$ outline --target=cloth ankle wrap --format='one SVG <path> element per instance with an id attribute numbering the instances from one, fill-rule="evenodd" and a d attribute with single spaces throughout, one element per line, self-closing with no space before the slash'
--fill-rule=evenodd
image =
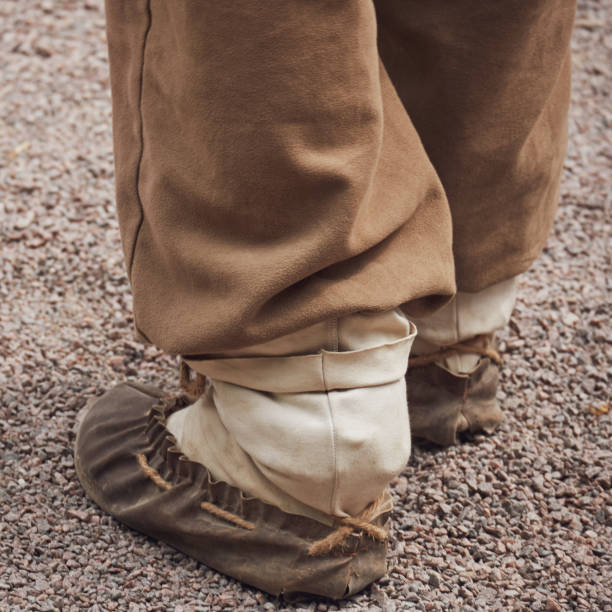
<path id="1" fill-rule="evenodd" d="M 491 334 L 508 324 L 516 299 L 516 277 L 493 285 L 482 291 L 474 293 L 458 292 L 453 300 L 429 317 L 421 319 L 413 319 L 419 331 L 413 349 L 413 355 L 424 355 L 441 351 L 446 347 L 480 336 Z M 474 370 L 480 359 L 480 354 L 456 354 L 439 361 L 440 365 L 455 374 L 467 374 Z"/>
<path id="2" fill-rule="evenodd" d="M 404 468 L 410 453 L 410 431 L 406 403 L 405 372 L 416 329 L 398 310 L 374 315 L 352 315 L 336 320 L 330 342 L 329 323 L 311 330 L 308 343 L 319 333 L 322 347 L 317 353 L 282 356 L 252 356 L 263 349 L 254 346 L 243 351 L 251 356 L 207 359 L 190 359 L 186 362 L 197 372 L 207 376 L 209 382 L 203 395 L 191 406 L 172 415 L 168 421 L 168 428 L 175 437 L 183 453 L 206 466 L 214 476 L 288 512 L 309 516 L 323 522 L 330 522 L 335 517 L 355 516 L 380 495 L 390 480 Z M 300 352 L 302 342 L 295 342 L 294 351 Z M 285 336 L 280 342 L 286 350 L 288 341 Z M 264 348 L 268 355 L 271 342 Z M 341 350 L 329 350 L 330 345 Z"/>
<path id="3" fill-rule="evenodd" d="M 412 334 L 394 342 L 366 349 L 343 352 L 334 352 L 323 349 L 317 354 L 283 357 L 263 357 L 202 360 L 185 360 L 192 369 L 215 380 L 242 386 L 256 390 L 279 393 L 326 391 L 383 385 L 397 380 L 405 375 L 407 361 L 414 336 Z"/>

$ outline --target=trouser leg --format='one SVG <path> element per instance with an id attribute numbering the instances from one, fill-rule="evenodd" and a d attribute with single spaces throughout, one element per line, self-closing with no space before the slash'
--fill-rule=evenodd
<path id="1" fill-rule="evenodd" d="M 134 297 L 135 323 L 142 336 L 171 353 L 204 354 L 260 343 L 325 320 L 360 311 L 385 311 L 409 301 L 417 313 L 443 303 L 454 292 L 450 215 L 444 192 L 417 134 L 377 55 L 375 11 L 371 0 L 333 2 L 292 0 L 212 2 L 141 0 L 130 2 L 107 0 L 107 9 L 113 95 L 118 206 L 126 260 Z"/>
<path id="2" fill-rule="evenodd" d="M 441 180 L 451 205 L 453 228 L 453 246 L 458 290 L 474 293 L 524 272 L 543 248 L 558 201 L 560 176 L 565 152 L 570 79 L 570 38 L 575 9 L 574 0 L 552 0 L 488 2 L 473 0 L 417 2 L 413 0 L 376 0 L 381 58 Z"/>
<path id="3" fill-rule="evenodd" d="M 328 318 L 362 310 L 385 310 L 406 301 L 406 312 L 419 317 L 453 289 L 448 210 L 436 176 L 419 142 L 419 135 L 451 202 L 457 286 L 463 292 L 476 292 L 523 272 L 542 248 L 555 209 L 565 141 L 569 80 L 569 39 L 574 12 L 572 1 L 481 3 L 466 0 L 456 3 L 377 0 L 375 16 L 371 3 L 273 2 L 256 8 L 245 2 L 203 5 L 185 1 L 170 4 L 148 0 L 126 3 L 107 1 L 114 109 L 118 204 L 127 265 L 133 288 L 136 325 L 142 335 L 170 352 L 198 354 L 265 341 Z M 375 50 L 376 25 L 382 65 Z"/>
<path id="4" fill-rule="evenodd" d="M 515 277 L 529 267 L 544 245 L 557 204 L 560 177 L 565 149 L 570 76 L 570 38 L 576 2 L 563 0 L 480 2 L 473 0 L 420 2 L 399 0 L 376 0 L 381 58 L 443 184 L 452 212 L 454 261 L 458 296 L 432 316 L 422 318 L 407 307 L 419 330 L 407 378 L 412 434 L 443 444 L 455 443 L 457 431 L 492 431 L 503 418 L 497 400 L 499 356 L 494 349 L 493 332 L 507 323 L 515 300 Z"/>

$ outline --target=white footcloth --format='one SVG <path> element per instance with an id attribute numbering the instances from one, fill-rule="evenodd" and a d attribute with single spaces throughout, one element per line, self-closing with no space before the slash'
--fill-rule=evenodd
<path id="1" fill-rule="evenodd" d="M 210 382 L 204 395 L 195 403 L 169 417 L 168 428 L 175 436 L 181 449 L 188 457 L 205 465 L 214 476 L 288 512 L 305 515 L 326 522 L 332 517 L 356 516 L 369 503 L 378 497 L 392 478 L 404 468 L 410 453 L 410 435 L 404 375 L 416 329 L 399 310 L 376 314 L 356 314 L 325 322 L 261 345 L 226 354 L 221 358 L 187 361 L 191 368 L 209 377 Z"/>
<path id="2" fill-rule="evenodd" d="M 419 331 L 413 349 L 414 355 L 423 355 L 439 351 L 441 348 L 461 342 L 483 334 L 490 334 L 508 324 L 516 299 L 516 276 L 477 293 L 458 292 L 453 300 L 432 315 L 423 319 L 412 318 Z M 480 355 L 464 354 L 457 354 L 443 360 L 441 365 L 455 374 L 465 374 L 471 372 L 476 366 L 480 358 Z"/>

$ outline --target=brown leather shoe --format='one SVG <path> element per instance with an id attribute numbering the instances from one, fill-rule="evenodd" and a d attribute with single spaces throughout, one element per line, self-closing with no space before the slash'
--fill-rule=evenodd
<path id="1" fill-rule="evenodd" d="M 498 353 L 491 347 L 492 338 L 488 337 L 482 342 L 465 343 L 448 347 L 439 353 L 412 358 L 410 362 L 406 380 L 412 437 L 422 438 L 443 446 L 453 445 L 457 443 L 457 434 L 463 431 L 492 433 L 503 419 L 503 415 L 496 398 L 499 374 L 498 364 L 500 360 Z M 438 364 L 440 360 L 456 352 L 470 352 L 483 355 L 477 366 L 470 374 L 456 375 Z"/>
<path id="2" fill-rule="evenodd" d="M 167 416 L 191 402 L 186 396 L 167 398 L 159 390 L 125 382 L 109 391 L 87 408 L 80 424 L 75 445 L 75 465 L 78 476 L 87 494 L 103 509 L 128 526 L 163 541 L 215 569 L 272 594 L 292 599 L 313 595 L 337 599 L 351 595 L 385 574 L 385 559 L 390 509 L 388 496 L 367 508 L 361 515 L 327 525 L 306 517 L 288 514 L 276 507 L 264 503 L 223 482 L 215 482 L 205 467 L 189 460 L 176 448 L 174 439 L 165 427 Z"/>

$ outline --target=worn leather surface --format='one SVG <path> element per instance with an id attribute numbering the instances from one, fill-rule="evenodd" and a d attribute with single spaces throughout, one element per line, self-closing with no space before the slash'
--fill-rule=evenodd
<path id="1" fill-rule="evenodd" d="M 336 528 L 305 517 L 286 513 L 254 498 L 248 498 L 238 489 L 223 482 L 213 482 L 206 467 L 189 460 L 176 448 L 174 439 L 165 428 L 165 421 L 171 412 L 187 404 L 186 397 L 167 401 L 158 389 L 125 383 L 112 389 L 91 405 L 80 424 L 75 445 L 75 464 L 78 476 L 87 494 L 103 509 L 125 524 L 152 537 L 159 539 L 215 569 L 272 594 L 294 599 L 308 595 L 341 598 L 359 591 L 385 573 L 386 543 L 375 541 L 357 530 L 349 538 L 343 547 L 324 556 L 309 556 L 307 550 L 312 543 L 329 535 Z M 245 530 L 199 508 L 204 500 L 255 525 L 253 530 Z M 139 453 L 145 455 L 147 463 L 172 487 L 165 491 L 144 473 L 136 458 Z M 375 525 L 386 526 L 390 518 L 388 512 L 375 519 Z"/>
<path id="2" fill-rule="evenodd" d="M 488 358 L 483 358 L 475 370 L 470 375 L 456 375 L 435 364 L 409 369 L 406 378 L 411 431 L 413 437 L 422 438 L 443 446 L 454 445 L 457 441 L 457 434 L 462 431 L 491 433 L 504 418 L 496 398 L 499 374 L 497 366 Z"/>

